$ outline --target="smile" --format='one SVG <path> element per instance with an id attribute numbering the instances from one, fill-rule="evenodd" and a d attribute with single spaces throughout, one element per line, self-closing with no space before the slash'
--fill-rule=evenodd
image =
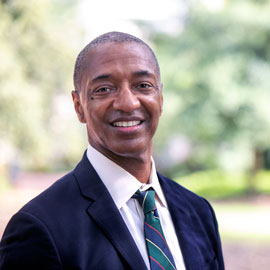
<path id="1" fill-rule="evenodd" d="M 114 122 L 112 125 L 116 127 L 131 127 L 140 125 L 142 121 L 117 121 L 119 122 Z"/>

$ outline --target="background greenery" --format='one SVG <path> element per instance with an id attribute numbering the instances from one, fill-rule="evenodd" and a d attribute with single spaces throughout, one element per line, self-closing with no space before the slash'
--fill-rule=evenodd
<path id="1" fill-rule="evenodd" d="M 65 168 L 75 161 L 80 149 L 78 141 L 83 136 L 68 123 L 72 114 L 65 111 L 70 98 L 69 94 L 72 88 L 72 74 L 78 43 L 82 41 L 82 32 L 76 24 L 74 17 L 75 6 L 72 1 L 51 1 L 47 0 L 33 1 L 2 1 L 0 3 L 0 60 L 0 144 L 5 153 L 2 152 L 2 163 L 7 163 L 8 166 L 18 165 L 24 168 L 39 170 L 48 170 L 60 166 Z M 70 109 L 72 113 L 72 105 Z"/>
<path id="2" fill-rule="evenodd" d="M 234 195 L 246 192 L 260 192 L 269 193 L 270 185 L 270 88 L 270 0 L 226 0 L 223 8 L 215 11 L 206 8 L 202 1 L 191 1 L 186 1 L 186 14 L 179 16 L 178 27 L 169 34 L 160 30 L 153 24 L 142 21 L 137 22 L 146 40 L 150 42 L 157 54 L 161 67 L 165 101 L 163 114 L 155 141 L 154 153 L 160 170 L 170 176 L 203 195 L 207 194 L 213 197 Z M 45 0 L 33 1 L 0 0 L 0 149 L 0 174 L 13 178 L 19 169 L 44 171 L 61 170 L 68 170 L 78 161 L 87 144 L 84 127 L 77 122 L 72 107 L 70 92 L 72 88 L 72 75 L 75 58 L 82 46 L 84 34 L 76 19 L 77 1 Z"/>

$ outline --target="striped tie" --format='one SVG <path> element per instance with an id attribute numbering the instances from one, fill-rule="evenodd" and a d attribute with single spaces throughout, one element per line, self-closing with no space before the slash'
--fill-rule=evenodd
<path id="1" fill-rule="evenodd" d="M 133 196 L 133 198 L 137 199 L 142 207 L 145 216 L 144 229 L 146 243 L 150 264 L 152 270 L 158 270 L 162 269 L 167 270 L 176 269 L 174 260 L 166 241 L 162 229 L 158 213 L 156 208 L 155 201 L 155 191 L 152 189 L 150 189 L 145 192 L 137 191 Z"/>

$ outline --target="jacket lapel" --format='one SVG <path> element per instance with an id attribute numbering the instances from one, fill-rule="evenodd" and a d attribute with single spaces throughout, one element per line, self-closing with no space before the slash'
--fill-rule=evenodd
<path id="1" fill-rule="evenodd" d="M 118 251 L 128 263 L 132 269 L 139 269 L 137 270 L 147 269 L 142 257 L 124 221 L 123 220 L 119 211 L 105 186 L 90 163 L 85 153 L 83 158 L 74 171 L 74 173 L 77 179 L 82 195 L 91 201 L 87 211 L 89 215 L 93 219 Z"/>
<path id="2" fill-rule="evenodd" d="M 172 184 L 176 185 L 176 183 L 172 183 L 172 180 L 166 178 L 158 173 L 159 180 L 167 202 L 168 206 L 175 228 L 182 254 L 184 259 L 185 265 L 187 270 L 200 270 L 202 266 L 201 257 L 198 247 L 195 234 L 194 225 L 191 218 L 190 212 L 190 207 L 183 193 L 179 191 L 179 188 L 171 186 Z"/>

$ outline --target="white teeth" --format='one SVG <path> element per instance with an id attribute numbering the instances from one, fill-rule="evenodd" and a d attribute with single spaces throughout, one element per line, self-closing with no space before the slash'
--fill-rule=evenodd
<path id="1" fill-rule="evenodd" d="M 113 126 L 120 127 L 127 127 L 136 126 L 140 124 L 140 121 L 118 121 L 120 122 L 115 122 L 114 121 Z"/>

